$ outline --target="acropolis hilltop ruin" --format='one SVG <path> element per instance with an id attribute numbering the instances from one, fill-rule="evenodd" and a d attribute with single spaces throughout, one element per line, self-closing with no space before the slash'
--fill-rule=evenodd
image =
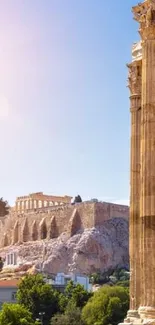
<path id="1" fill-rule="evenodd" d="M 0 218 L 0 230 L 1 234 L 0 241 L 0 247 L 5 247 L 26 242 L 56 238 L 61 234 L 65 232 L 69 237 L 75 235 L 77 232 L 82 231 L 87 228 L 94 228 L 92 227 L 103 225 L 104 221 L 114 218 L 123 218 L 128 220 L 129 214 L 129 207 L 110 203 L 100 202 L 95 202 L 91 201 L 74 204 L 71 203 L 72 197 L 68 196 L 61 197 L 44 195 L 41 191 L 27 196 L 17 197 L 14 208 L 11 208 L 9 215 Z"/>
<path id="2" fill-rule="evenodd" d="M 14 212 L 19 213 L 27 212 L 31 211 L 35 209 L 40 209 L 57 206 L 59 205 L 70 204 L 71 202 L 72 197 L 68 196 L 62 196 L 64 197 L 56 196 L 52 196 L 43 194 L 43 192 L 36 192 L 38 193 L 33 193 L 26 196 L 17 197 L 15 204 L 15 207 L 12 208 L 12 211 L 16 211 Z"/>

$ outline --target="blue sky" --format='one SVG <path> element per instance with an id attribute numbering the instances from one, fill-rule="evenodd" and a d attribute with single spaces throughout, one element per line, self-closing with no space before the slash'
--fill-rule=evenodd
<path id="1" fill-rule="evenodd" d="M 75 195 L 80 194 L 84 199 L 95 198 L 117 202 L 127 202 L 129 197 L 129 144 L 130 122 L 128 91 L 126 87 L 127 74 L 126 63 L 131 61 L 131 44 L 139 38 L 137 31 L 138 25 L 132 19 L 131 8 L 137 1 L 71 0 L 1 0 L 0 19 L 0 119 L 1 154 L 0 164 L 1 170 L 1 195 L 12 204 L 16 197 L 37 191 L 42 191 L 49 194 L 64 195 Z"/>

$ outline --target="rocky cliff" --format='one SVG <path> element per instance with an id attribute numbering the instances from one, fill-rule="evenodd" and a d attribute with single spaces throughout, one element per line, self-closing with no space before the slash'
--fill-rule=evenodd
<path id="1" fill-rule="evenodd" d="M 28 264 L 32 267 L 34 265 L 36 270 L 41 270 L 48 273 L 52 273 L 63 272 L 67 273 L 72 272 L 89 274 L 93 272 L 101 271 L 105 271 L 111 268 L 116 268 L 116 266 L 128 266 L 129 261 L 128 248 L 128 221 L 125 219 L 117 217 L 106 220 L 102 224 L 92 228 L 87 228 L 79 231 L 75 235 L 71 236 L 66 232 L 61 233 L 57 238 L 51 239 L 39 240 L 22 243 L 17 243 L 14 245 L 0 249 L 0 255 L 5 258 L 6 253 L 12 251 L 17 253 L 19 265 L 24 265 Z"/>

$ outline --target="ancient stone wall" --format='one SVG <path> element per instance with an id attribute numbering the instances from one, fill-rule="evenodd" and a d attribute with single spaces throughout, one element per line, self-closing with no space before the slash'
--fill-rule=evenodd
<path id="1" fill-rule="evenodd" d="M 25 214 L 19 214 L 13 213 L 3 218 L 0 218 L 0 231 L 1 235 L 0 240 L 0 247 L 8 246 L 13 244 L 31 241 L 50 239 L 58 237 L 62 232 L 67 232 L 69 236 L 72 236 L 83 229 L 90 228 L 103 224 L 105 220 L 116 217 L 120 217 L 128 219 L 129 211 L 128 207 L 116 205 L 115 204 L 103 203 L 85 202 L 79 204 L 62 206 L 55 208 L 44 210 L 40 210 Z"/>
<path id="2" fill-rule="evenodd" d="M 129 208 L 126 206 L 109 203 L 105 203 L 96 203 L 94 207 L 94 224 L 95 226 L 100 225 L 102 225 L 105 220 L 108 220 L 114 218 L 122 218 L 126 220 L 130 219 L 129 218 Z"/>

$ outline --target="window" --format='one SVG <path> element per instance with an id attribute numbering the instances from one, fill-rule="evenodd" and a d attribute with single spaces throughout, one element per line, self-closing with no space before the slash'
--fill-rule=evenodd
<path id="1" fill-rule="evenodd" d="M 12 266 L 13 262 L 13 254 L 10 254 L 11 258 L 11 261 L 10 263 Z"/>
<path id="2" fill-rule="evenodd" d="M 16 299 L 16 292 L 12 292 L 12 300 L 15 301 Z"/>

